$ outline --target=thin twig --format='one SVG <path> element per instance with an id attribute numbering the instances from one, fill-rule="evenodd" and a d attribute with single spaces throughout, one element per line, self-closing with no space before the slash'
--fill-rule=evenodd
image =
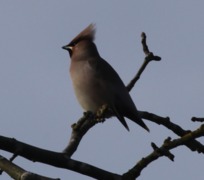
<path id="1" fill-rule="evenodd" d="M 192 120 L 194 122 L 204 122 L 204 118 L 196 117 L 192 117 L 191 121 Z"/>
<path id="2" fill-rule="evenodd" d="M 151 113 L 143 111 L 140 111 L 141 117 L 145 119 L 158 124 L 158 125 L 162 125 L 164 126 L 176 134 L 181 137 L 189 133 L 191 131 L 189 130 L 185 130 L 178 125 L 172 122 L 171 122 L 169 117 L 161 117 Z M 199 153 L 204 153 L 204 144 L 203 146 L 200 142 L 196 140 L 192 140 L 192 141 L 187 143 L 186 145 L 189 149 L 193 151 L 197 151 Z"/>
<path id="3" fill-rule="evenodd" d="M 13 179 L 30 180 L 59 180 L 61 179 L 56 179 L 50 178 L 43 176 L 32 173 L 25 170 L 18 166 L 12 162 L 10 161 L 12 160 L 8 160 L 2 156 L 0 156 L 0 168 L 8 174 Z"/>
<path id="4" fill-rule="evenodd" d="M 123 174 L 124 180 L 125 178 L 131 180 L 135 179 L 140 176 L 141 173 L 143 169 L 149 165 L 150 163 L 154 161 L 160 157 L 166 155 L 162 153 L 159 152 L 168 151 L 179 146 L 187 144 L 193 140 L 199 137 L 204 136 L 204 125 L 201 125 L 197 130 L 190 132 L 182 137 L 171 141 L 170 138 L 168 141 L 164 141 L 163 145 L 159 148 L 158 148 L 144 158 L 143 158 L 131 169 L 127 172 Z"/>
<path id="5" fill-rule="evenodd" d="M 141 74 L 142 74 L 146 67 L 149 63 L 149 62 L 154 61 L 160 61 L 161 59 L 161 57 L 157 56 L 156 56 L 151 52 L 149 50 L 148 46 L 146 42 L 146 34 L 143 32 L 142 31 L 141 38 L 141 44 L 142 42 L 143 51 L 145 55 L 144 61 L 142 65 L 137 73 L 134 77 L 126 87 L 129 90 L 127 91 L 131 91 L 131 90 L 134 86 L 136 82 L 140 79 Z"/>

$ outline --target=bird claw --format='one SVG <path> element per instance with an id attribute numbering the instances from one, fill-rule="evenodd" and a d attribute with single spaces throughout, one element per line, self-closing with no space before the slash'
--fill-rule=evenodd
<path id="1" fill-rule="evenodd" d="M 105 104 L 101 106 L 97 111 L 95 115 L 95 118 L 97 122 L 104 122 L 105 120 L 105 115 L 108 110 L 109 109 L 107 104 Z"/>
<path id="2" fill-rule="evenodd" d="M 91 118 L 89 119 L 93 119 L 98 122 L 104 122 L 105 120 L 105 115 L 104 117 L 105 111 L 105 110 L 107 106 L 103 105 L 103 107 L 102 105 L 96 113 L 90 112 L 92 111 L 87 111 L 83 113 L 85 118 L 87 119 Z"/>
<path id="3" fill-rule="evenodd" d="M 87 111 L 83 113 L 84 115 L 84 117 L 89 118 L 93 118 L 95 116 L 93 112 L 89 111 Z"/>

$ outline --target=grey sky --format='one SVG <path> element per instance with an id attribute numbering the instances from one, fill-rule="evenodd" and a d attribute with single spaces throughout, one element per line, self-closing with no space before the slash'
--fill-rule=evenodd
<path id="1" fill-rule="evenodd" d="M 1 123 L 0 130 L 2 135 L 15 138 L 21 141 L 43 148 L 55 151 L 61 151 L 66 145 L 71 132 L 70 125 L 78 120 L 83 113 L 74 95 L 68 71 L 70 60 L 67 52 L 60 48 L 67 43 L 90 23 L 97 23 L 96 43 L 101 56 L 105 59 L 114 67 L 126 84 L 134 75 L 142 63 L 144 57 L 140 41 L 140 35 L 142 31 L 146 32 L 149 49 L 162 57 L 162 62 L 153 62 L 148 66 L 135 88 L 131 91 L 131 95 L 138 109 L 148 111 L 163 116 L 170 116 L 171 120 L 187 129 L 193 129 L 200 125 L 190 121 L 192 116 L 204 116 L 203 108 L 204 100 L 203 94 L 204 90 L 203 75 L 204 60 L 203 56 L 204 48 L 204 25 L 203 21 L 204 15 L 203 9 L 204 2 L 200 0 L 166 1 L 159 0 L 151 1 L 127 1 L 117 0 L 107 1 L 81 0 L 67 1 L 63 0 L 59 1 L 50 0 L 44 1 L 17 1 L 1 0 L 0 5 L 0 80 L 1 85 L 0 92 L 0 115 Z M 150 144 L 152 141 L 161 146 L 164 139 L 169 136 L 175 138 L 176 136 L 163 127 L 145 121 L 152 133 L 148 133 L 135 124 L 127 120 L 130 128 L 129 134 L 118 121 L 113 118 L 96 126 L 88 133 L 81 143 L 78 150 L 72 158 L 86 162 L 116 173 L 123 173 L 133 166 L 138 160 L 147 155 L 152 151 Z M 203 156 L 193 153 L 183 146 L 171 152 L 176 156 L 174 164 L 166 158 L 161 158 L 150 165 L 143 171 L 140 179 L 163 179 L 167 180 L 178 179 L 194 179 L 199 180 L 203 179 Z M 87 180 L 91 178 L 67 170 L 59 169 L 39 163 L 33 163 L 18 156 L 15 162 L 27 170 L 47 176 L 65 179 L 74 179 Z M 4 173 L 0 178 L 6 180 L 11 179 Z M 9 158 L 10 154 L 0 151 L 1 154 Z"/>

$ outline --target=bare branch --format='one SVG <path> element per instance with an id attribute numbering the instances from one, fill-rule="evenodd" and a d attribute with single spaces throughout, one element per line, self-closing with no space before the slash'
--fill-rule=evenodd
<path id="1" fill-rule="evenodd" d="M 75 151 L 76 151 L 79 144 L 81 140 L 88 130 L 92 127 L 97 123 L 92 116 L 87 115 L 90 113 L 86 113 L 82 118 L 78 120 L 78 122 L 72 125 L 72 132 L 70 140 L 67 146 L 64 150 L 63 152 L 67 154 L 68 157 L 71 157 Z"/>
<path id="2" fill-rule="evenodd" d="M 171 122 L 169 117 L 163 118 L 164 117 L 160 117 L 151 113 L 146 112 L 142 111 L 140 111 L 141 115 L 141 117 L 147 120 L 151 121 L 160 125 L 162 125 L 169 129 L 176 134 L 181 137 L 189 133 L 191 131 L 189 130 L 185 130 L 183 129 L 178 125 L 172 122 Z M 204 153 L 204 147 L 201 143 L 196 140 L 192 140 L 192 141 L 187 143 L 186 146 L 193 151 L 197 151 L 199 153 Z"/>
<path id="3" fill-rule="evenodd" d="M 0 136 L 0 149 L 4 150 L 8 152 L 15 153 L 18 149 L 18 155 L 35 162 L 39 162 L 57 167 L 66 169 L 74 171 L 91 177 L 97 179 L 121 180 L 121 176 L 101 169 L 83 162 L 78 161 L 71 159 L 64 153 L 60 153 L 46 150 L 35 147 L 16 140 L 12 138 L 8 138 L 6 137 Z"/>
<path id="4" fill-rule="evenodd" d="M 161 59 L 161 57 L 157 56 L 156 56 L 151 52 L 150 52 L 148 47 L 146 43 L 146 34 L 143 32 L 141 35 L 142 40 L 141 41 L 143 47 L 143 51 L 146 56 L 144 59 L 144 61 L 142 65 L 139 70 L 135 76 L 130 82 L 127 86 L 128 91 L 132 91 L 131 90 L 134 86 L 135 84 L 139 79 L 141 75 L 145 69 L 146 67 L 149 63 L 149 62 L 154 61 L 160 61 Z"/>
<path id="5" fill-rule="evenodd" d="M 28 172 L 20 167 L 16 165 L 2 156 L 0 156 L 0 168 L 8 174 L 11 178 L 21 180 L 60 180 L 58 179 L 49 178 L 47 177 L 35 174 Z"/>
<path id="6" fill-rule="evenodd" d="M 143 158 L 131 169 L 127 172 L 128 173 L 123 174 L 124 179 L 126 178 L 130 180 L 136 179 L 141 174 L 142 170 L 146 167 L 152 162 L 159 158 L 160 157 L 165 155 L 165 153 L 164 154 L 160 152 L 165 152 L 177 147 L 183 145 L 187 144 L 191 141 L 199 137 L 204 136 L 204 125 L 201 125 L 197 130 L 190 132 L 182 137 L 171 141 L 170 139 L 164 141 L 163 145 L 159 148 L 158 148 L 150 154 L 144 158 Z"/>
<path id="7" fill-rule="evenodd" d="M 192 117 L 191 121 L 192 120 L 194 122 L 204 122 L 204 118 L 196 117 Z"/>
<path id="8" fill-rule="evenodd" d="M 155 152 L 156 150 L 157 152 L 158 153 L 169 158 L 171 161 L 174 161 L 174 156 L 169 150 L 165 149 L 158 148 L 156 144 L 152 142 L 151 145 Z M 168 141 L 171 139 L 169 138 L 168 138 L 164 141 Z"/>

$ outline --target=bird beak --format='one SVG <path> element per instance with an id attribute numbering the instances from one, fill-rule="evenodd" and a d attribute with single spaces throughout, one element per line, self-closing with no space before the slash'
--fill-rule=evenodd
<path id="1" fill-rule="evenodd" d="M 67 45 L 66 45 L 62 47 L 62 49 L 67 50 L 69 52 L 70 58 L 72 55 L 73 46 Z"/>
<path id="2" fill-rule="evenodd" d="M 71 52 L 73 47 L 68 45 L 66 45 L 62 47 L 62 49 L 70 51 L 71 49 Z"/>

